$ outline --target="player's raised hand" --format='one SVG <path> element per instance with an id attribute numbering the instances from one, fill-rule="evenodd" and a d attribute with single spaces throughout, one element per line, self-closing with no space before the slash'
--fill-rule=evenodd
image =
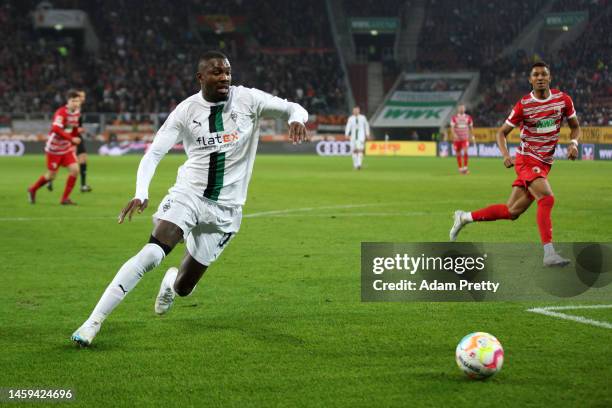
<path id="1" fill-rule="evenodd" d="M 80 137 L 73 137 L 71 140 L 72 144 L 77 145 L 79 145 L 81 142 L 82 141 Z"/>
<path id="2" fill-rule="evenodd" d="M 569 148 L 568 146 L 567 158 L 571 160 L 576 160 L 578 156 L 578 149 L 576 145 L 574 144 L 570 144 Z"/>
<path id="3" fill-rule="evenodd" d="M 128 216 L 128 220 L 131 221 L 133 215 L 136 210 L 140 214 L 147 208 L 148 204 L 148 199 L 145 199 L 143 203 L 140 199 L 134 198 L 122 209 L 119 215 L 118 219 L 118 223 L 121 224 L 124 222 L 126 216 Z"/>
<path id="4" fill-rule="evenodd" d="M 503 161 L 504 165 L 506 168 L 510 168 L 514 166 L 514 160 L 509 156 L 505 156 Z"/>
<path id="5" fill-rule="evenodd" d="M 289 138 L 292 140 L 293 144 L 301 143 L 308 140 L 307 135 L 306 128 L 304 124 L 300 122 L 292 122 L 289 126 Z"/>

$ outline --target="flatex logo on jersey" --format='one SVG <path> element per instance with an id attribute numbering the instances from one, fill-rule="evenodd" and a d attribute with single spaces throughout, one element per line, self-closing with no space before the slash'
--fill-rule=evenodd
<path id="1" fill-rule="evenodd" d="M 347 156 L 351 154 L 351 147 L 349 141 L 320 141 L 316 146 L 316 150 L 318 155 L 323 156 Z"/>
<path id="2" fill-rule="evenodd" d="M 238 131 L 234 130 L 230 132 L 222 132 L 212 133 L 207 136 L 199 137 L 196 138 L 195 141 L 198 145 L 198 149 L 209 150 L 226 150 L 236 145 L 240 138 Z"/>
<path id="3" fill-rule="evenodd" d="M 23 142 L 19 140 L 0 140 L 0 156 L 23 156 L 25 152 L 25 146 Z"/>

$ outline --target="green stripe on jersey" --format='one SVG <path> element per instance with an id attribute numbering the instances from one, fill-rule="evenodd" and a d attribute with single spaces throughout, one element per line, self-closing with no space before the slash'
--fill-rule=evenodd
<path id="1" fill-rule="evenodd" d="M 209 129 L 210 133 L 212 133 L 224 131 L 223 120 L 222 115 L 224 104 L 220 105 L 216 105 L 211 107 L 211 111 L 209 117 Z"/>
<path id="2" fill-rule="evenodd" d="M 208 181 L 207 186 L 204 192 L 204 197 L 214 201 L 217 201 L 223 186 L 225 166 L 225 153 L 214 152 L 210 156 L 208 175 Z"/>

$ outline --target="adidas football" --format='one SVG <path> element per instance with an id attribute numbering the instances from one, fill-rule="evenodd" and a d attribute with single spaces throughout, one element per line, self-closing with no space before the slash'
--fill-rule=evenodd
<path id="1" fill-rule="evenodd" d="M 469 377 L 475 379 L 484 379 L 492 376 L 501 370 L 504 359 L 504 352 L 501 343 L 493 335 L 483 332 L 475 332 L 464 337 L 459 343 L 456 349 L 456 361 L 460 369 Z"/>

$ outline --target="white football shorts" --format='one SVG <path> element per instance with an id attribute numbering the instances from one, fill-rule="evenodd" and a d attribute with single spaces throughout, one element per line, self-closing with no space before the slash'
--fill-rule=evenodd
<path id="1" fill-rule="evenodd" d="M 229 207 L 220 205 L 215 202 L 199 196 L 182 187 L 174 186 L 169 191 L 160 204 L 157 211 L 153 216 L 154 222 L 158 220 L 166 220 L 180 227 L 183 231 L 184 237 L 189 254 L 200 263 L 207 266 L 217 259 L 239 230 L 242 217 L 242 210 L 241 206 Z"/>
<path id="2" fill-rule="evenodd" d="M 362 152 L 365 148 L 365 139 L 351 139 L 350 141 L 350 145 L 351 153 L 352 153 L 356 150 L 362 150 Z"/>

